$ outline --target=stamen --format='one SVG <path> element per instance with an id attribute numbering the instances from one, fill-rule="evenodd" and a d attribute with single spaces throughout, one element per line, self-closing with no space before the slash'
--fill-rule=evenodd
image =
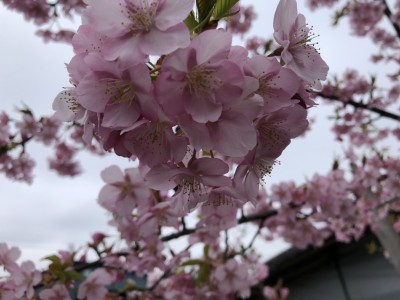
<path id="1" fill-rule="evenodd" d="M 216 71 L 210 68 L 203 65 L 199 65 L 194 67 L 188 72 L 186 76 L 189 88 L 192 94 L 207 93 L 215 91 L 223 84 L 222 80 L 212 75 Z"/>
<path id="2" fill-rule="evenodd" d="M 272 78 L 274 74 L 266 74 L 259 77 L 259 88 L 256 93 L 264 97 L 268 95 L 268 96 L 273 97 L 277 97 L 277 95 L 272 91 L 278 88 L 276 82 L 274 82 L 273 83 Z"/>
<path id="3" fill-rule="evenodd" d="M 311 50 L 311 49 L 318 52 L 316 48 L 314 47 L 318 44 L 317 42 L 311 43 L 313 42 L 311 41 L 320 36 L 313 33 L 313 27 L 312 25 L 309 29 L 307 26 L 309 24 L 306 24 L 301 27 L 298 28 L 293 34 L 293 36 L 296 41 L 291 47 L 299 47 L 301 46 L 307 48 Z"/>
<path id="4" fill-rule="evenodd" d="M 106 79 L 106 84 L 105 95 L 109 100 L 108 104 L 110 105 L 117 104 L 126 104 L 127 102 L 127 106 L 131 105 L 135 99 L 136 95 L 134 90 L 130 83 L 127 82 L 119 79 Z"/>
<path id="5" fill-rule="evenodd" d="M 62 98 L 67 104 L 68 109 L 74 113 L 74 114 L 78 114 L 77 113 L 81 107 L 80 103 L 79 105 L 74 94 L 70 89 L 68 89 L 62 92 L 63 96 Z"/>
<path id="6" fill-rule="evenodd" d="M 261 158 L 256 158 L 254 165 L 254 168 L 258 178 L 259 178 L 262 183 L 266 184 L 265 177 L 266 176 L 268 175 L 269 176 L 272 172 L 274 165 L 279 164 L 279 161 L 273 161 Z"/>
<path id="7" fill-rule="evenodd" d="M 153 0 L 142 0 L 141 5 L 136 6 L 129 1 L 125 0 L 125 7 L 120 10 L 126 14 L 131 21 L 129 25 L 130 29 L 135 33 L 139 33 L 144 31 L 147 32 L 152 28 L 154 24 L 154 20 L 158 6 L 158 2 Z"/>

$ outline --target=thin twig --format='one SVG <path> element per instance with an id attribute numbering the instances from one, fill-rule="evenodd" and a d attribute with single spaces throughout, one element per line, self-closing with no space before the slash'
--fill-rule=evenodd
<path id="1" fill-rule="evenodd" d="M 386 1 L 387 0 L 382 0 L 382 2 L 384 6 L 384 13 L 388 18 L 394 29 L 395 30 L 398 37 L 399 39 L 400 37 L 400 28 L 398 24 L 392 20 L 392 13 Z"/>
<path id="2" fill-rule="evenodd" d="M 319 96 L 325 99 L 341 102 L 346 105 L 350 105 L 356 108 L 359 108 L 365 110 L 371 111 L 376 113 L 383 117 L 384 117 L 400 122 L 400 115 L 395 114 L 378 108 L 368 106 L 368 105 L 360 103 L 350 99 L 351 100 L 345 101 L 341 100 L 338 96 L 333 95 L 329 95 L 322 93 L 318 93 L 318 97 Z"/>
<path id="3" fill-rule="evenodd" d="M 242 224 L 255 221 L 263 221 L 277 214 L 277 210 L 271 210 L 266 212 L 253 214 L 248 216 L 243 216 L 238 219 L 238 224 Z M 186 228 L 186 229 L 161 237 L 161 241 L 165 242 L 168 241 L 179 238 L 183 236 L 189 235 L 195 232 L 201 228 Z"/>

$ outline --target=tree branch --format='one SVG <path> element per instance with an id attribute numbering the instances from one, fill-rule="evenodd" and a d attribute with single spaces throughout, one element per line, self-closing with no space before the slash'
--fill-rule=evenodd
<path id="1" fill-rule="evenodd" d="M 341 100 L 338 96 L 333 95 L 329 95 L 322 93 L 317 93 L 317 95 L 325 99 L 340 102 L 346 105 L 350 105 L 355 107 L 377 113 L 378 114 L 383 117 L 384 117 L 400 122 L 400 115 L 395 114 L 378 108 L 368 106 L 368 105 L 360 103 L 350 99 L 351 100 L 345 101 Z"/>
<path id="2" fill-rule="evenodd" d="M 242 224 L 255 221 L 264 221 L 269 218 L 276 215 L 278 211 L 274 210 L 271 210 L 266 212 L 253 214 L 248 216 L 243 216 L 238 219 L 238 224 Z M 197 230 L 202 228 L 187 228 L 180 231 L 161 237 L 161 241 L 165 242 L 168 241 L 179 238 L 183 236 L 189 235 L 193 233 Z"/>
<path id="3" fill-rule="evenodd" d="M 387 0 L 382 0 L 382 2 L 385 8 L 384 11 L 384 13 L 388 18 L 394 29 L 395 30 L 398 37 L 399 39 L 400 37 L 400 28 L 398 24 L 394 22 L 393 21 L 391 17 L 392 17 L 392 13 L 386 1 Z"/>

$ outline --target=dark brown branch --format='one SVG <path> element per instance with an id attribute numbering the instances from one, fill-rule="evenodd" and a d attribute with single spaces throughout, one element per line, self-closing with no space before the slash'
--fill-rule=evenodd
<path id="1" fill-rule="evenodd" d="M 396 114 L 377 108 L 368 106 L 368 105 L 360 103 L 350 99 L 351 100 L 345 101 L 341 100 L 338 96 L 333 95 L 329 95 L 321 93 L 316 94 L 324 99 L 336 101 L 343 103 L 345 105 L 350 105 L 354 107 L 366 110 L 377 113 L 378 114 L 383 117 L 384 117 L 400 122 L 400 116 Z"/>
<path id="2" fill-rule="evenodd" d="M 394 29 L 395 30 L 398 37 L 399 39 L 400 37 L 400 29 L 399 25 L 395 22 L 394 23 L 391 17 L 392 17 L 392 13 L 386 1 L 387 0 L 382 0 L 382 2 L 385 8 L 384 11 L 384 13 L 388 18 Z"/>
<path id="3" fill-rule="evenodd" d="M 238 224 L 242 224 L 255 221 L 264 221 L 269 218 L 276 215 L 277 214 L 277 210 L 271 210 L 266 212 L 254 214 L 247 216 L 243 216 L 238 219 Z M 183 236 L 189 235 L 196 232 L 197 228 L 187 228 L 180 231 L 161 237 L 161 241 L 165 242 L 168 241 L 179 238 Z"/>

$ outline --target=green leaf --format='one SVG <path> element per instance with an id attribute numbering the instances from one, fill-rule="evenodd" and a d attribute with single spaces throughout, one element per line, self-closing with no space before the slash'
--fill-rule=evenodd
<path id="1" fill-rule="evenodd" d="M 216 0 L 216 3 L 213 16 L 215 18 L 214 19 L 218 20 L 228 16 L 235 14 L 236 13 L 230 13 L 231 8 L 237 3 L 238 3 L 239 0 Z"/>
<path id="2" fill-rule="evenodd" d="M 69 270 L 65 272 L 66 277 L 71 280 L 78 280 L 83 278 L 83 275 L 82 275 L 78 272 L 74 270 Z"/>
<path id="3" fill-rule="evenodd" d="M 188 28 L 190 32 L 194 32 L 193 31 L 199 24 L 196 19 L 194 14 L 193 11 L 189 14 L 189 15 L 184 21 L 184 22 Z"/>
<path id="4" fill-rule="evenodd" d="M 61 264 L 61 260 L 60 257 L 59 257 L 56 255 L 50 255 L 52 256 L 47 256 L 41 259 L 44 260 L 48 260 L 55 264 Z"/>
<path id="5" fill-rule="evenodd" d="M 192 259 L 187 261 L 186 261 L 181 264 L 181 266 L 189 266 L 200 265 L 204 263 L 202 260 L 196 259 Z"/>
<path id="6" fill-rule="evenodd" d="M 209 245 L 205 245 L 203 249 L 204 257 L 208 258 L 210 246 Z"/>
<path id="7" fill-rule="evenodd" d="M 208 18 L 214 7 L 216 0 L 196 0 L 196 4 L 198 13 L 198 23 L 200 23 L 206 19 Z"/>
<path id="8" fill-rule="evenodd" d="M 197 277 L 195 282 L 197 287 L 201 287 L 204 283 L 208 282 L 211 274 L 212 268 L 212 267 L 210 264 L 204 263 L 202 265 L 201 263 L 198 273 L 198 277 Z"/>

